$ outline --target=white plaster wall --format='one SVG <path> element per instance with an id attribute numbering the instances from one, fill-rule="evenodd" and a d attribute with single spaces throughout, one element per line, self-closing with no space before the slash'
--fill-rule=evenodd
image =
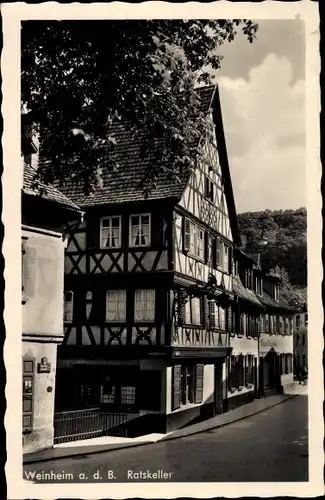
<path id="1" fill-rule="evenodd" d="M 36 248 L 36 261 L 35 268 L 33 272 L 33 279 L 35 279 L 35 286 L 34 293 L 22 307 L 22 329 L 24 333 L 35 333 L 48 335 L 55 334 L 63 334 L 63 297 L 64 275 L 64 244 L 61 237 L 57 237 L 46 234 L 23 230 L 21 234 L 29 239 L 24 240 L 27 250 L 29 246 Z"/>
<path id="2" fill-rule="evenodd" d="M 203 400 L 201 404 L 191 404 L 181 407 L 173 412 L 182 411 L 188 408 L 197 406 L 201 406 L 204 404 L 210 403 L 214 401 L 214 365 L 212 364 L 210 365 L 204 365 L 204 377 L 203 396 Z M 166 367 L 166 414 L 172 413 L 172 367 Z"/>
<path id="3" fill-rule="evenodd" d="M 57 344 L 26 342 L 22 342 L 22 353 L 23 357 L 34 358 L 35 362 L 33 400 L 33 417 L 32 432 L 23 435 L 23 444 L 24 452 L 35 451 L 53 446 L 53 437 L 54 433 L 53 422 L 54 408 L 55 386 L 57 347 Z M 51 364 L 51 369 L 50 373 L 37 373 L 37 365 L 45 356 Z"/>
<path id="4" fill-rule="evenodd" d="M 232 355 L 238 355 L 242 354 L 244 355 L 249 354 L 253 355 L 257 357 L 258 353 L 258 342 L 256 338 L 252 338 L 250 339 L 244 336 L 241 338 L 236 336 L 234 337 L 230 337 L 230 346 L 233 348 Z"/>

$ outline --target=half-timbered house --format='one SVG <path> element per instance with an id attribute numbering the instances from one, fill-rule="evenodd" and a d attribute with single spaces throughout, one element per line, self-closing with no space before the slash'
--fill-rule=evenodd
<path id="1" fill-rule="evenodd" d="M 225 408 L 229 410 L 248 402 L 252 401 L 255 397 L 259 396 L 259 375 L 258 371 L 259 361 L 259 353 L 260 317 L 264 310 L 264 307 L 257 297 L 257 293 L 262 293 L 263 283 L 263 274 L 254 260 L 241 250 L 235 249 L 234 264 L 233 289 L 237 300 L 233 311 L 232 332 L 230 342 L 232 349 L 231 355 L 228 360 L 228 390 L 227 397 L 225 401 Z"/>
<path id="2" fill-rule="evenodd" d="M 172 183 L 169 178 L 160 177 L 154 190 L 145 198 L 140 186 L 146 171 L 139 154 L 139 147 L 121 122 L 111 129 L 117 143 L 115 152 L 118 169 L 103 172 L 103 188 L 94 195 L 86 196 L 75 185 L 68 189 L 68 194 L 85 212 L 84 223 L 70 229 L 65 258 L 65 344 L 60 346 L 58 360 L 56 412 L 83 410 L 120 415 L 120 421 L 128 420 L 128 435 L 152 432 L 165 432 L 223 411 L 223 401 L 227 395 L 227 371 L 225 361 L 230 352 L 233 295 L 233 246 L 240 241 L 222 121 L 218 87 L 198 89 L 199 101 L 203 111 L 209 115 L 213 138 L 200 143 L 203 160 L 197 170 L 183 176 L 179 183 Z"/>

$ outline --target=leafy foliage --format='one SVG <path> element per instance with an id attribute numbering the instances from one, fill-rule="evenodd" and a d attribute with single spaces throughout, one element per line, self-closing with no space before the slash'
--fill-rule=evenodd
<path id="1" fill-rule="evenodd" d="M 301 208 L 297 210 L 281 210 L 275 211 L 267 210 L 259 212 L 249 212 L 238 215 L 239 225 L 242 233 L 246 238 L 251 251 L 256 252 L 260 252 L 262 264 L 269 269 L 277 270 L 277 271 L 283 279 L 282 286 L 282 295 L 289 303 L 293 302 L 297 302 L 301 305 L 307 301 L 307 214 L 306 208 Z M 267 245 L 260 245 L 262 232 L 267 241 Z"/>
<path id="2" fill-rule="evenodd" d="M 193 168 L 198 160 L 198 139 L 206 134 L 207 118 L 199 109 L 194 88 L 197 83 L 211 84 L 210 69 L 218 69 L 222 60 L 216 51 L 224 42 L 233 42 L 239 26 L 250 43 L 254 40 L 258 25 L 246 20 L 181 20 L 75 21 L 26 21 L 22 23 L 21 37 L 22 55 L 21 63 L 22 79 L 22 108 L 28 110 L 29 121 L 40 124 L 41 132 L 40 176 L 44 182 L 60 180 L 61 184 L 69 177 L 82 184 L 88 193 L 100 185 L 102 168 L 115 168 L 110 155 L 115 144 L 108 131 L 114 121 L 125 120 L 135 135 L 140 133 L 144 143 L 142 155 L 152 157 L 147 189 L 152 187 L 158 175 L 164 172 L 176 181 L 183 170 Z"/>

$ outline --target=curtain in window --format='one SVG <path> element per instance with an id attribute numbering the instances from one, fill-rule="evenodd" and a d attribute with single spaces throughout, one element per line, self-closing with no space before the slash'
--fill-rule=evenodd
<path id="1" fill-rule="evenodd" d="M 192 316 L 193 324 L 200 325 L 201 323 L 201 299 L 198 297 L 194 297 L 192 300 Z"/>
<path id="2" fill-rule="evenodd" d="M 107 308 L 106 321 L 126 321 L 126 290 L 115 290 L 113 291 L 107 291 Z"/>
<path id="3" fill-rule="evenodd" d="M 138 215 L 136 216 L 131 216 L 131 235 L 130 242 L 132 246 L 141 246 L 150 244 L 150 215 Z"/>
<path id="4" fill-rule="evenodd" d="M 226 326 L 225 319 L 225 315 L 226 313 L 224 308 L 223 310 L 220 306 L 219 309 L 219 328 L 223 330 L 225 330 Z"/>
<path id="5" fill-rule="evenodd" d="M 102 219 L 101 234 L 101 248 L 113 248 L 120 247 L 120 217 L 110 217 Z"/>
<path id="6" fill-rule="evenodd" d="M 135 290 L 135 321 L 154 321 L 155 317 L 155 290 Z"/>

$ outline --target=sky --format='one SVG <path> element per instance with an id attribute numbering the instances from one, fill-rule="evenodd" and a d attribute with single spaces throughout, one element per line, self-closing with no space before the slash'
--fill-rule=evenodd
<path id="1" fill-rule="evenodd" d="M 305 192 L 305 100 L 304 21 L 298 20 L 255 20 L 260 25 L 256 39 L 252 45 L 240 33 L 233 42 L 223 46 L 220 53 L 224 56 L 221 69 L 216 72 L 216 81 L 219 85 L 224 127 L 237 212 L 299 208 L 306 205 Z"/>

